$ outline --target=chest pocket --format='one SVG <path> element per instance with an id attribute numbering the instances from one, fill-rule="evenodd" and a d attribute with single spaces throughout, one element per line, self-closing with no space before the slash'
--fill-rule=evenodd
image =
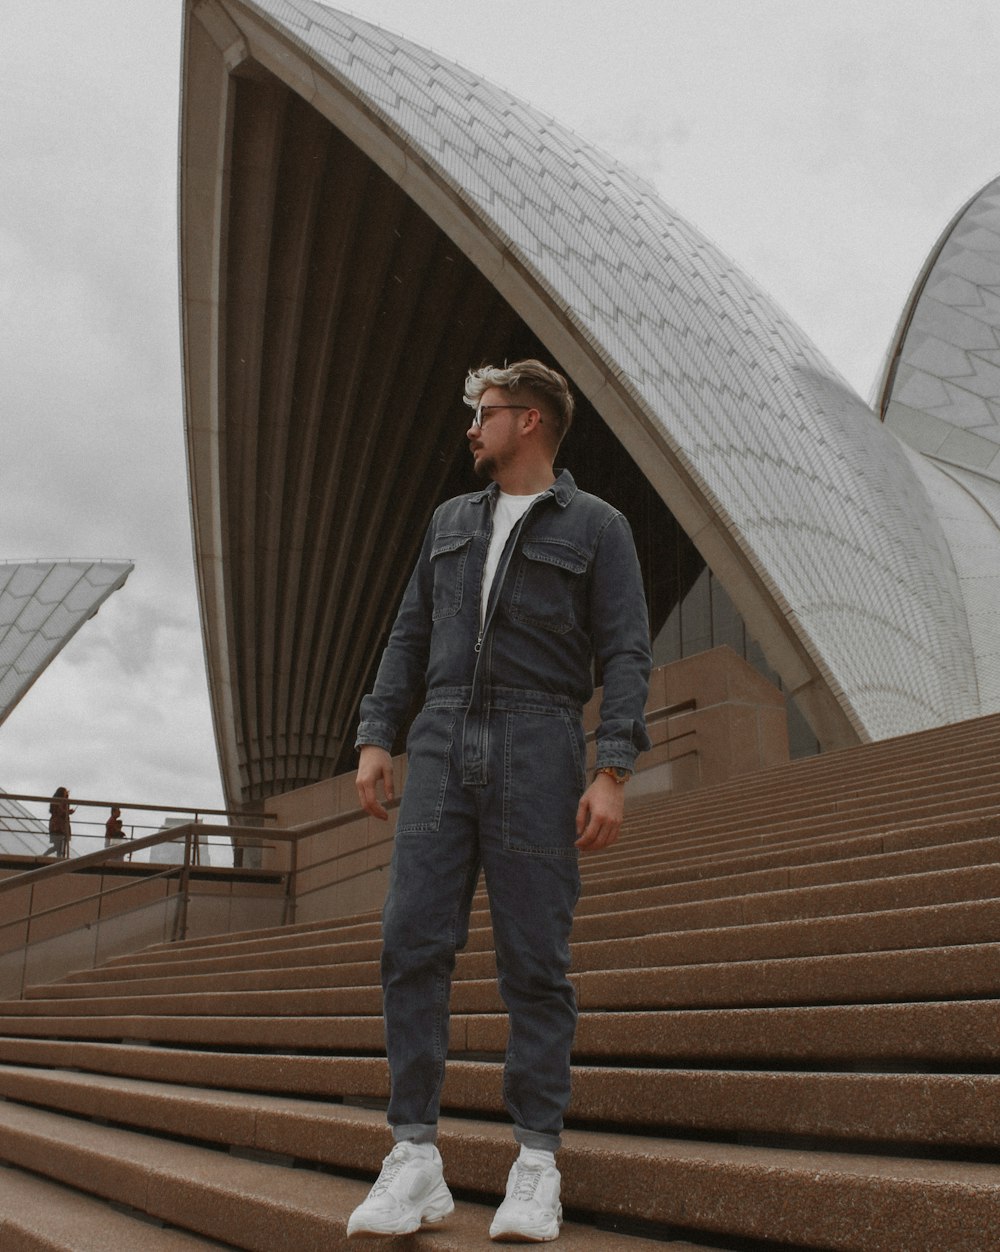
<path id="1" fill-rule="evenodd" d="M 465 569 L 472 538 L 471 534 L 445 534 L 437 537 L 431 552 L 433 579 L 433 598 L 432 617 L 434 621 L 457 615 L 462 606 Z"/>
<path id="2" fill-rule="evenodd" d="M 524 543 L 513 583 L 509 611 L 512 618 L 525 624 L 536 626 L 558 633 L 568 633 L 581 616 L 588 561 L 585 553 L 567 541 L 532 538 Z"/>

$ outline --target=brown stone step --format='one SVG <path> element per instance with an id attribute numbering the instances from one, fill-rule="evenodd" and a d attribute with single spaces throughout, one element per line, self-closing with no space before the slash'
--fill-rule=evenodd
<path id="1" fill-rule="evenodd" d="M 951 755 L 945 760 L 928 761 L 927 757 L 900 755 L 889 770 L 885 763 L 867 759 L 868 755 L 877 756 L 877 744 L 861 754 L 852 770 L 846 772 L 832 755 L 824 761 L 796 762 L 786 766 L 744 774 L 717 785 L 678 794 L 666 791 L 658 795 L 636 797 L 628 811 L 641 821 L 645 813 L 669 812 L 684 820 L 737 808 L 741 798 L 744 811 L 778 811 L 787 804 L 801 804 L 805 794 L 815 797 L 817 810 L 834 806 L 838 800 L 860 797 L 881 798 L 897 789 L 912 794 L 922 789 L 962 793 L 968 789 L 1000 783 L 1000 767 L 995 754 L 995 746 L 980 744 L 973 749 Z"/>
<path id="2" fill-rule="evenodd" d="M 629 872 L 610 865 L 603 874 L 589 876 L 584 883 L 584 899 L 589 900 L 624 890 L 630 893 L 643 887 L 662 887 L 666 889 L 689 882 L 739 880 L 745 875 L 788 872 L 788 885 L 873 878 L 977 864 L 995 864 L 1000 856 L 1000 838 L 995 834 L 997 823 L 992 821 L 989 836 L 926 842 L 918 838 L 908 847 L 903 839 L 886 848 L 880 835 L 830 841 L 800 841 L 773 851 L 768 850 L 735 852 L 719 857 L 700 857 L 677 864 L 635 864 Z"/>
<path id="3" fill-rule="evenodd" d="M 134 995 L 11 1001 L 0 1003 L 0 1014 L 43 1017 L 55 1011 L 62 1015 L 129 1017 L 138 1013 L 160 1015 L 220 1017 L 232 1015 L 258 1014 L 267 1017 L 289 1016 L 299 1018 L 318 1016 L 380 1015 L 382 1010 L 381 988 L 376 984 L 365 986 L 329 987 L 272 991 L 253 991 Z"/>
<path id="4" fill-rule="evenodd" d="M 996 836 L 1000 823 L 1000 811 L 983 815 L 928 822 L 923 821 L 887 830 L 815 834 L 798 832 L 780 839 L 762 836 L 758 830 L 707 847 L 703 842 L 680 848 L 677 839 L 660 835 L 657 843 L 636 853 L 625 836 L 605 854 L 583 859 L 585 886 L 589 892 L 600 879 L 624 879 L 654 870 L 671 876 L 690 872 L 694 867 L 710 864 L 735 865 L 752 857 L 760 864 L 774 862 L 791 864 L 883 852 L 942 846 Z"/>
<path id="5" fill-rule="evenodd" d="M 1000 995 L 1000 943 L 943 948 L 737 962 L 627 970 L 586 971 L 572 976 L 580 1011 L 678 1008 L 879 1003 L 924 1000 L 949 1000 Z M 484 982 L 464 983 L 456 984 L 451 1001 L 457 1011 L 489 1011 Z"/>
<path id="6" fill-rule="evenodd" d="M 782 888 L 720 898 L 694 885 L 685 890 L 686 899 L 673 903 L 656 903 L 662 893 L 654 888 L 636 892 L 636 899 L 630 902 L 628 897 L 610 896 L 582 903 L 572 932 L 578 940 L 589 941 L 689 929 L 699 930 L 732 925 L 758 924 L 808 918 L 817 918 L 996 898 L 1000 893 L 1000 867 L 982 866 L 860 881 Z M 471 930 L 469 944 L 471 950 L 489 945 L 489 931 Z"/>
<path id="7" fill-rule="evenodd" d="M 990 900 L 754 925 L 732 925 L 701 930 L 650 932 L 615 940 L 586 941 L 579 937 L 572 942 L 576 969 L 613 969 L 776 957 L 813 955 L 987 942 L 1000 932 L 1000 900 Z M 151 991 L 264 989 L 376 983 L 380 944 L 373 941 L 363 946 L 364 961 L 343 959 L 358 952 L 345 953 L 335 945 L 272 954 L 177 965 L 154 964 L 121 969 L 110 982 L 105 966 L 88 972 L 89 979 L 74 978 L 26 989 L 26 999 L 145 993 Z M 456 978 L 490 978 L 496 966 L 492 948 L 459 953 Z"/>
<path id="8" fill-rule="evenodd" d="M 634 1125 L 674 1134 L 809 1136 L 814 1140 L 898 1143 L 925 1147 L 995 1149 L 1000 1146 L 1000 1077 L 993 1074 L 914 1074 L 774 1072 L 575 1066 L 568 1124 Z M 231 1091 L 319 1096 L 330 1101 L 388 1098 L 388 1071 L 383 1059 L 197 1053 L 78 1044 L 39 1043 L 27 1054 L 23 1041 L 0 1040 L 0 1059 L 19 1052 L 8 1045 L 20 1043 L 22 1059 L 98 1070 L 91 1076 L 56 1068 L 41 1070 L 12 1063 L 0 1064 L 0 1094 L 12 1099 L 93 1116 L 104 1117 L 182 1133 L 186 1115 L 177 1109 L 214 1107 L 208 1087 L 227 1088 L 221 1101 L 224 1121 Z M 502 1116 L 500 1063 L 452 1060 L 446 1072 L 443 1108 Z M 137 1094 L 143 1096 L 150 1113 L 140 1119 L 136 1104 Z M 158 1109 L 176 1110 L 162 1122 Z M 146 1079 L 135 1085 L 121 1079 Z M 129 1119 L 120 1113 L 128 1105 Z"/>
<path id="9" fill-rule="evenodd" d="M 984 1000 L 836 1006 L 818 1006 L 605 1013 L 581 1013 L 573 1053 L 578 1058 L 630 1057 L 635 1061 L 789 1065 L 892 1067 L 919 1063 L 933 1068 L 994 1066 L 1000 1057 L 1000 1000 Z M 506 1022 L 502 1015 L 459 1016 L 453 1024 L 463 1033 L 456 1036 L 455 1049 L 463 1039 L 465 1051 L 477 1053 L 499 1052 L 506 1043 Z"/>
<path id="10" fill-rule="evenodd" d="M 228 932 L 147 946 L 139 953 L 130 953 L 109 958 L 105 964 L 110 968 L 133 962 L 137 956 L 148 963 L 185 957 L 197 950 L 223 954 L 225 949 L 236 947 L 248 952 L 267 952 L 273 950 L 274 945 L 295 944 L 310 935 L 333 935 L 347 942 L 375 937 L 380 934 L 380 915 L 375 910 L 359 918 L 333 919 L 238 932 Z"/>
<path id="11" fill-rule="evenodd" d="M 138 952 L 133 961 L 113 967 L 107 964 L 68 975 L 58 985 L 80 987 L 85 995 L 89 984 L 107 981 L 111 976 L 116 980 L 148 979 L 231 974 L 235 976 L 252 971 L 280 970 L 294 966 L 301 968 L 311 965 L 328 966 L 339 964 L 355 964 L 378 959 L 381 948 L 381 932 L 369 939 L 344 943 L 324 942 L 306 947 L 295 944 L 269 951 L 238 952 L 224 956 L 187 957 L 146 962 Z"/>
<path id="12" fill-rule="evenodd" d="M 948 824 L 955 821 L 997 820 L 1000 810 L 997 803 L 997 790 L 991 788 L 981 797 L 964 797 L 945 790 L 946 799 L 932 805 L 925 804 L 909 807 L 890 801 L 876 809 L 869 806 L 863 813 L 817 811 L 811 804 L 801 813 L 761 813 L 741 808 L 702 815 L 696 820 L 681 820 L 669 813 L 660 813 L 647 823 L 639 823 L 633 815 L 626 815 L 621 838 L 622 847 L 637 857 L 647 853 L 661 852 L 670 857 L 680 857 L 703 851 L 707 853 L 756 838 L 761 844 L 777 845 L 790 839 L 857 835 Z"/>
<path id="13" fill-rule="evenodd" d="M 763 924 L 646 934 L 619 939 L 572 942 L 573 962 L 575 970 L 597 971 L 825 955 L 987 943 L 1000 933 L 1000 900 L 992 900 Z M 379 945 L 371 943 L 366 962 L 343 962 L 336 947 L 306 950 L 289 956 L 307 955 L 313 964 L 287 966 L 273 960 L 267 967 L 181 974 L 156 966 L 139 967 L 147 976 L 100 982 L 98 969 L 91 981 L 76 980 L 28 988 L 25 999 L 54 999 L 102 995 L 252 990 L 377 984 Z M 494 977 L 496 960 L 491 949 L 459 953 L 455 974 L 456 980 Z M 317 957 L 323 951 L 330 957 L 324 964 Z"/>
<path id="14" fill-rule="evenodd" d="M 129 1016 L 76 1017 L 65 1015 L 42 1017 L 0 1017 L 0 1033 L 22 1037 L 142 1041 L 228 1047 L 297 1048 L 347 1053 L 385 1053 L 381 1018 L 372 1016 L 331 1018 L 327 1017 L 243 1017 L 225 1018 L 160 1016 L 136 1014 Z"/>
<path id="15" fill-rule="evenodd" d="M 982 944 L 770 960 L 747 960 L 677 966 L 586 971 L 571 974 L 581 1010 L 644 1009 L 864 1003 L 994 996 L 1000 994 L 1000 944 Z M 381 1013 L 382 997 L 375 964 L 362 967 L 334 967 L 333 973 L 351 972 L 370 980 L 367 984 L 340 977 L 318 987 L 292 987 L 275 990 L 177 990 L 164 994 L 158 988 L 141 995 L 116 989 L 110 995 L 86 997 L 39 997 L 0 1005 L 0 1011 L 9 1015 L 44 1016 L 52 1013 L 125 1016 L 138 1013 L 218 1016 L 257 1013 L 267 1016 L 360 1015 Z M 495 1013 L 502 1007 L 495 978 L 455 980 L 451 1001 L 454 1012 Z"/>
<path id="16" fill-rule="evenodd" d="M 190 1230 L 248 1252 L 325 1252 L 346 1245 L 345 1219 L 367 1193 L 369 1182 L 236 1157 L 232 1154 L 69 1118 L 43 1110 L 6 1103 L 0 1106 L 2 1154 L 16 1165 L 161 1219 L 176 1220 L 181 1215 Z M 426 1227 L 419 1236 L 419 1247 L 437 1252 L 494 1247 L 487 1235 L 492 1207 L 459 1201 L 455 1213 L 439 1226 Z M 582 1252 L 653 1252 L 664 1244 L 566 1222 L 559 1247 Z M 380 1155 L 389 1146 L 386 1132 L 372 1130 L 355 1154 L 359 1167 L 376 1174 Z M 497 1151 L 492 1190 L 501 1189 L 509 1160 Z M 349 1245 L 360 1250 L 387 1246 L 385 1241 L 357 1239 Z"/>
<path id="17" fill-rule="evenodd" d="M 805 817 L 868 812 L 889 802 L 898 802 L 904 811 L 919 810 L 924 804 L 936 802 L 945 794 L 956 797 L 960 804 L 978 796 L 983 804 L 994 804 L 1000 782 L 1000 767 L 995 758 L 991 761 L 953 761 L 942 776 L 926 771 L 917 761 L 876 779 L 856 780 L 848 784 L 840 780 L 817 780 L 808 785 L 799 774 L 780 779 L 766 772 L 743 777 L 741 786 L 725 785 L 673 796 L 670 792 L 628 805 L 628 820 L 633 829 L 660 825 L 665 814 L 681 829 L 714 822 L 721 825 L 753 815 L 767 824 L 797 815 Z"/>
<path id="18" fill-rule="evenodd" d="M 642 905 L 661 892 L 636 892 L 622 912 L 581 913 L 573 931 L 577 968 L 582 968 L 594 949 L 610 951 L 610 940 L 658 942 L 662 953 L 687 942 L 687 935 L 706 935 L 711 944 L 720 946 L 719 961 L 739 954 L 740 931 L 747 927 L 765 927 L 794 922 L 800 935 L 808 935 L 810 920 L 817 923 L 816 937 L 838 927 L 863 926 L 870 937 L 883 923 L 873 915 L 883 912 L 887 921 L 895 916 L 913 939 L 920 939 L 913 929 L 925 909 L 968 907 L 959 914 L 975 929 L 959 932 L 967 943 L 989 938 L 983 931 L 983 919 L 993 916 L 993 899 L 1000 894 L 1000 868 L 972 868 L 804 888 L 798 887 L 746 896 L 712 900 L 710 891 L 694 891 L 696 899 L 677 904 Z M 364 955 L 368 964 L 376 960 L 379 946 L 375 940 L 344 950 L 332 945 L 265 955 L 255 952 L 244 956 L 179 963 L 184 979 L 203 973 L 253 972 L 259 960 L 267 969 L 281 969 L 284 961 L 309 961 L 317 966 L 353 963 L 346 958 Z M 487 926 L 470 930 L 468 969 L 486 978 L 492 966 L 492 933 Z M 177 974 L 178 962 L 135 965 L 131 971 L 149 977 Z M 67 980 L 59 992 L 89 994 L 101 971 L 92 971 L 90 980 Z M 615 894 L 591 903 L 609 909 L 624 902 Z M 648 951 L 635 957 L 656 964 L 671 963 L 674 958 L 654 957 Z M 32 989 L 31 997 L 48 995 L 49 988 Z M 868 919 L 862 923 L 848 920 L 859 915 Z M 773 955 L 795 955 L 784 948 Z M 879 947 L 892 946 L 888 941 L 876 942 Z M 945 923 L 952 913 L 940 914 Z M 947 930 L 939 942 L 948 942 Z M 116 976 L 126 973 L 120 965 Z M 725 935 L 732 928 L 736 937 Z"/>
<path id="19" fill-rule="evenodd" d="M 840 782 L 810 783 L 800 777 L 779 780 L 765 772 L 741 779 L 742 785 L 721 786 L 676 796 L 667 793 L 657 798 L 629 803 L 626 794 L 628 828 L 641 832 L 666 828 L 677 831 L 722 829 L 750 821 L 765 828 L 797 816 L 805 823 L 838 815 L 864 821 L 873 808 L 895 802 L 904 813 L 921 812 L 924 806 L 947 794 L 965 808 L 975 796 L 985 808 L 995 804 L 1000 778 L 1000 768 L 994 759 L 986 770 L 981 763 L 968 763 L 961 767 L 942 776 L 925 772 L 916 763 L 909 772 L 887 777 L 884 782 L 863 782 L 849 787 Z"/>
<path id="20" fill-rule="evenodd" d="M 993 837 L 943 845 L 935 844 L 856 857 L 840 858 L 731 873 L 717 873 L 720 867 L 709 865 L 694 876 L 663 883 L 659 874 L 649 876 L 655 881 L 630 881 L 627 894 L 630 911 L 679 902 L 719 900 L 734 896 L 744 897 L 749 890 L 759 894 L 859 880 L 899 879 L 903 891 L 907 886 L 922 889 L 916 881 L 923 871 L 947 869 L 953 866 L 985 866 L 987 875 L 998 876 L 996 863 L 1000 858 L 1000 839 Z M 199 967 L 205 971 L 256 967 L 256 962 L 243 959 L 263 952 L 272 966 L 280 961 L 278 954 L 298 949 L 308 951 L 303 935 L 289 934 L 266 941 L 215 943 L 199 948 L 186 947 L 182 952 L 165 951 L 157 960 L 150 960 L 144 951 L 128 961 L 108 962 L 104 969 L 119 971 L 140 969 L 146 975 L 156 966 L 196 973 L 196 962 L 229 962 Z M 578 935 L 587 915 L 615 911 L 621 900 L 618 890 L 585 894 L 578 905 L 576 931 Z M 380 937 L 377 923 L 360 945 L 340 950 L 347 960 L 370 959 Z M 492 945 L 491 933 L 485 923 L 488 915 L 485 906 L 473 911 L 472 926 L 481 933 L 470 937 L 470 947 Z M 98 972 L 89 970 L 74 981 L 93 981 Z M 329 937 L 330 931 L 313 930 L 307 938 Z M 984 875 L 985 890 L 979 894 L 1000 894 L 1000 890 L 991 890 Z"/>
<path id="21" fill-rule="evenodd" d="M 653 868 L 669 869 L 711 859 L 726 860 L 751 853 L 815 847 L 819 853 L 841 841 L 909 832 L 930 835 L 924 842 L 945 844 L 956 839 L 995 835 L 1000 824 L 1000 807 L 970 809 L 963 814 L 950 805 L 945 816 L 923 817 L 907 822 L 894 810 L 890 819 L 869 823 L 819 822 L 792 822 L 763 832 L 759 822 L 749 822 L 744 826 L 728 829 L 713 826 L 710 835 L 691 836 L 663 825 L 653 840 L 639 844 L 628 831 L 610 850 L 581 859 L 585 881 L 608 874 L 637 872 Z"/>
<path id="22" fill-rule="evenodd" d="M 868 837 L 771 856 L 764 852 L 742 859 L 725 860 L 719 864 L 707 858 L 687 867 L 656 870 L 645 876 L 614 873 L 613 882 L 621 880 L 633 896 L 638 886 L 728 880 L 738 887 L 756 882 L 766 887 L 782 881 L 789 863 L 788 883 L 844 878 L 844 871 L 825 867 L 851 864 L 854 877 L 873 877 L 876 869 L 892 874 L 929 865 L 970 864 L 996 861 L 1000 840 L 991 837 L 951 841 L 942 845 L 922 833 L 910 835 L 899 833 L 888 839 L 889 849 L 879 854 L 877 837 Z M 318 947 L 317 940 L 334 938 L 357 943 L 348 959 L 358 959 L 356 954 L 369 953 L 368 940 L 379 940 L 379 922 L 375 919 L 346 927 L 331 923 L 315 923 L 306 928 L 279 928 L 262 936 L 252 931 L 252 938 L 224 935 L 146 951 L 107 962 L 107 969 L 142 966 L 145 970 L 161 963 L 192 969 L 187 963 L 202 960 L 229 961 L 260 953 L 275 961 L 279 953 L 295 947 Z M 764 863 L 771 866 L 772 878 L 742 878 L 729 871 Z M 580 905 L 580 913 L 600 908 L 600 901 L 609 891 L 594 891 L 592 882 Z M 73 980 L 84 981 L 95 979 L 95 971 L 80 971 Z M 473 917 L 485 918 L 487 910 L 482 902 Z M 743 874 L 768 874 L 768 869 L 748 869 Z M 879 856 L 898 859 L 879 860 Z"/>
<path id="23" fill-rule="evenodd" d="M 150 1221 L 130 1216 L 106 1203 L 81 1194 L 77 1191 L 10 1167 L 0 1166 L 0 1247 L 5 1252 L 232 1252 L 233 1245 L 220 1243 L 177 1230 L 153 1225 Z"/>
<path id="24" fill-rule="evenodd" d="M 826 955 L 991 942 L 1000 932 L 1000 899 L 976 901 L 771 922 L 642 934 L 616 939 L 576 940 L 572 948 L 574 969 L 589 971 Z M 459 965 L 486 977 L 493 959 L 490 952 L 461 954 Z"/>
<path id="25" fill-rule="evenodd" d="M 797 1246 L 854 1248 L 885 1252 L 929 1246 L 919 1241 L 930 1235 L 933 1248 L 982 1252 L 984 1238 L 1000 1228 L 1000 1167 L 985 1165 L 747 1147 L 647 1137 L 567 1131 L 560 1157 L 564 1203 L 570 1210 L 581 1209 L 741 1239 L 791 1242 Z M 440 1142 L 450 1173 L 462 1187 L 484 1190 L 495 1174 L 497 1146 L 507 1137 L 506 1127 L 442 1120 Z"/>
<path id="26" fill-rule="evenodd" d="M 936 1068 L 994 1065 L 1000 1057 L 1000 1000 L 977 1000 L 879 1005 L 818 1006 L 582 1013 L 578 1026 L 573 1056 L 580 1062 L 614 1057 L 631 1064 L 724 1062 L 728 1065 L 807 1065 L 832 1068 L 855 1064 L 878 1068 L 919 1063 Z M 381 1017 L 178 1017 L 135 1014 L 127 1017 L 48 1016 L 0 1017 L 0 1034 L 18 1037 L 142 1041 L 200 1046 L 385 1054 Z M 506 1045 L 507 1022 L 504 1014 L 456 1014 L 451 1021 L 451 1054 L 501 1055 Z"/>
<path id="27" fill-rule="evenodd" d="M 981 761 L 987 770 L 996 767 L 995 744 L 1000 731 L 1000 717 L 992 716 L 975 719 L 793 761 L 732 779 L 712 789 L 721 793 L 743 790 L 750 797 L 779 786 L 785 778 L 795 778 L 800 785 L 814 787 L 826 780 L 837 780 L 846 785 L 863 782 L 868 784 L 906 769 L 916 763 L 925 775 L 936 775 L 946 782 L 952 763 L 966 759 Z M 699 792 L 690 792 L 674 798 L 677 803 L 698 803 Z"/>
<path id="28" fill-rule="evenodd" d="M 812 1247 L 983 1249 L 983 1236 L 1000 1228 L 1000 1167 L 985 1165 L 694 1143 L 681 1140 L 569 1131 L 560 1156 L 564 1204 L 570 1212 L 588 1212 L 737 1238 L 779 1240 Z M 221 1153 L 8 1104 L 0 1107 L 6 1153 L 18 1164 L 58 1177 L 67 1172 L 99 1194 L 134 1206 L 139 1198 L 153 1215 L 168 1207 L 200 1233 L 263 1252 L 312 1252 L 343 1236 L 343 1219 L 366 1186 L 339 1177 L 237 1159 Z M 253 1152 L 305 1157 L 344 1168 L 374 1171 L 388 1140 L 379 1115 L 316 1103 L 292 1109 L 275 1100 L 269 1112 L 257 1110 L 252 1129 Z M 445 1119 L 439 1140 L 450 1184 L 460 1191 L 498 1196 L 514 1150 L 508 1127 Z M 447 1229 L 484 1245 L 489 1209 L 462 1204 Z M 593 1248 L 614 1249 L 616 1235 L 594 1230 L 581 1232 Z M 569 1227 L 560 1246 L 569 1247 L 576 1232 Z M 188 1133 L 202 1129 L 196 1115 Z"/>

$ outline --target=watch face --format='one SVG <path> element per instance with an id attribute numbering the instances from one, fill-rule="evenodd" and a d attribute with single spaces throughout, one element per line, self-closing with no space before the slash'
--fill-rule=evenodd
<path id="1" fill-rule="evenodd" d="M 603 767 L 599 772 L 610 774 L 617 782 L 622 783 L 627 782 L 631 775 L 631 771 L 617 767 Z"/>

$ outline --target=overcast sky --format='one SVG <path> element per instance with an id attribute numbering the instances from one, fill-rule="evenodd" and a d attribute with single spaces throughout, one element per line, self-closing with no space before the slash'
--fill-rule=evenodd
<path id="1" fill-rule="evenodd" d="M 193 575 L 179 365 L 176 241 L 177 125 L 181 0 L 0 0 L 0 414 L 0 558 L 131 557 L 136 572 L 74 639 L 0 728 L 0 787 L 45 795 L 64 784 L 78 797 L 184 805 L 221 805 Z M 925 257 L 959 206 L 1000 171 L 1000 27 L 994 0 L 554 0 L 356 0 L 343 7 L 475 69 L 561 120 L 653 181 L 667 203 L 694 223 L 772 294 L 862 395 L 869 398 L 900 312 Z"/>

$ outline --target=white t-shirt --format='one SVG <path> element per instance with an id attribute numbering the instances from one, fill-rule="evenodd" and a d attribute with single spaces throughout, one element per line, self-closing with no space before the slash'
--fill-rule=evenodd
<path id="1" fill-rule="evenodd" d="M 527 495 L 512 495 L 499 490 L 493 518 L 493 528 L 485 565 L 482 586 L 480 613 L 480 629 L 485 625 L 485 615 L 491 589 L 507 539 L 518 522 L 530 506 L 542 493 Z"/>

